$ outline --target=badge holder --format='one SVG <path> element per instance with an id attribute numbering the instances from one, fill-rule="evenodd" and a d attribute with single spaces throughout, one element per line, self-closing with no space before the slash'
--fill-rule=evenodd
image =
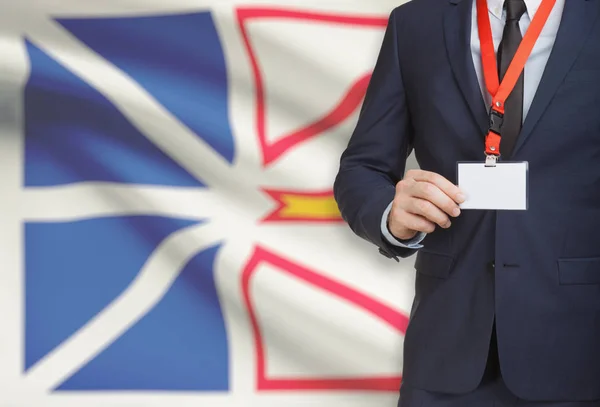
<path id="1" fill-rule="evenodd" d="M 497 162 L 492 167 L 482 162 L 457 162 L 457 173 L 458 187 L 466 194 L 466 200 L 458 206 L 463 210 L 527 210 L 529 201 L 528 196 L 528 162 Z"/>

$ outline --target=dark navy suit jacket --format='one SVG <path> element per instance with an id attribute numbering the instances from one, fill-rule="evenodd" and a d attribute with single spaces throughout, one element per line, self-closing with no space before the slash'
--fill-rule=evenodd
<path id="1" fill-rule="evenodd" d="M 502 375 L 509 389 L 520 398 L 532 400 L 581 400 L 600 399 L 600 23 L 600 0 L 567 0 L 556 42 L 511 159 L 529 161 L 529 209 L 525 211 L 464 211 L 448 230 L 439 228 L 426 237 L 416 259 L 416 294 L 405 339 L 404 380 L 408 385 L 431 391 L 463 394 L 477 388 L 484 370 L 495 317 Z M 456 182 L 457 161 L 483 161 L 487 115 L 469 49 L 472 0 L 414 0 L 393 10 L 357 125 L 342 159 L 333 191 L 343 216 L 355 233 L 375 244 L 387 257 L 407 257 L 415 252 L 390 245 L 381 234 L 380 221 L 386 206 L 393 200 L 396 183 L 403 177 L 407 155 L 414 149 L 420 167 Z"/>

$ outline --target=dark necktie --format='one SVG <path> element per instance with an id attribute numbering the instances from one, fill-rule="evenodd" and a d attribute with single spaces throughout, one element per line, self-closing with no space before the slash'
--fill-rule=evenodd
<path id="1" fill-rule="evenodd" d="M 519 20 L 526 11 L 526 6 L 523 0 L 505 0 L 506 14 L 506 22 L 501 42 L 498 51 L 498 65 L 500 82 L 502 80 L 520 44 L 522 37 L 519 25 Z M 522 126 L 523 110 L 524 75 L 522 72 L 516 85 L 505 103 L 505 112 L 503 124 L 501 130 L 501 142 L 500 146 L 501 154 L 504 158 L 509 158 L 515 145 Z"/>

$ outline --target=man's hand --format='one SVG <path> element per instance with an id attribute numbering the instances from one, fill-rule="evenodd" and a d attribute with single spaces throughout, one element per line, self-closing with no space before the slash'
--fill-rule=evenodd
<path id="1" fill-rule="evenodd" d="M 449 228 L 451 224 L 450 218 L 460 216 L 460 211 L 458 204 L 463 203 L 466 198 L 458 187 L 440 175 L 432 172 L 417 170 L 409 170 L 403 180 L 396 185 L 396 192 L 388 220 L 388 226 L 391 233 L 399 240 L 407 240 L 412 238 L 419 232 L 432 233 L 437 225 L 443 228 Z"/>

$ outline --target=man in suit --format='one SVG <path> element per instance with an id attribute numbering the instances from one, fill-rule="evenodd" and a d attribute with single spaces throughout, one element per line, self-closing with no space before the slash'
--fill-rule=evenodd
<path id="1" fill-rule="evenodd" d="M 403 379 L 399 407 L 457 406 L 600 406 L 600 157 L 600 0 L 557 0 L 506 104 L 500 161 L 528 161 L 528 210 L 459 210 L 465 197 L 457 186 L 457 161 L 484 161 L 484 139 L 488 131 L 491 97 L 484 82 L 475 0 L 412 0 L 392 12 L 356 128 L 342 159 L 333 190 L 343 217 L 357 235 L 373 243 L 385 257 L 398 260 L 417 253 L 415 296 L 405 340 Z M 543 0 L 486 0 L 496 53 L 501 80 L 521 40 Z M 413 150 L 421 169 L 404 173 L 406 159 Z"/>

